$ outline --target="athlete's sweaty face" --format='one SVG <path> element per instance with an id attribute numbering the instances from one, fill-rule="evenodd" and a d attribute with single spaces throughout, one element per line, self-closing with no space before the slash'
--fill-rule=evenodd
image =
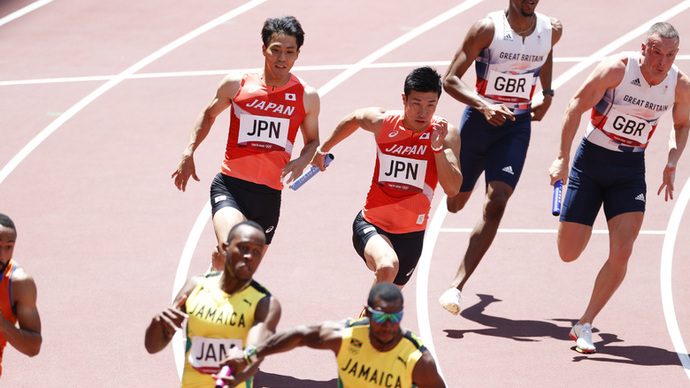
<path id="1" fill-rule="evenodd" d="M 3 226 L 0 226 L 0 264 L 6 264 L 12 258 L 13 252 L 14 247 L 16 239 L 16 232 L 14 229 Z"/>
<path id="2" fill-rule="evenodd" d="M 422 92 L 411 90 L 408 96 L 403 95 L 404 110 L 403 125 L 408 129 L 417 132 L 424 131 L 431 125 L 431 121 L 434 115 L 438 102 L 438 93 L 434 92 Z"/>
<path id="3" fill-rule="evenodd" d="M 643 74 L 652 78 L 647 80 L 653 82 L 657 81 L 660 82 L 664 79 L 671 68 L 674 62 L 679 49 L 679 40 L 676 38 L 662 38 L 657 33 L 653 33 L 642 46 L 643 61 L 642 66 Z"/>
<path id="4" fill-rule="evenodd" d="M 296 37 L 283 34 L 274 34 L 269 42 L 268 46 L 263 45 L 262 48 L 265 59 L 265 69 L 272 77 L 282 79 L 288 75 L 299 55 L 300 50 L 298 49 Z"/>
<path id="5" fill-rule="evenodd" d="M 244 281 L 251 279 L 258 267 L 263 257 L 265 242 L 265 238 L 262 232 L 253 227 L 246 225 L 241 225 L 234 231 L 234 235 L 230 243 L 226 248 L 226 254 L 225 271 L 239 280 Z"/>

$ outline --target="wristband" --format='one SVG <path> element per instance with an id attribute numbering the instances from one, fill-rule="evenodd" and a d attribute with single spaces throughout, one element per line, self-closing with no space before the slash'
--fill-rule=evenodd
<path id="1" fill-rule="evenodd" d="M 553 97 L 555 94 L 554 90 L 553 89 L 549 89 L 547 90 L 542 90 L 543 97 L 544 96 L 549 95 Z"/>
<path id="2" fill-rule="evenodd" d="M 439 153 L 443 151 L 443 145 L 439 146 L 441 147 L 435 148 L 434 147 L 430 145 L 430 147 L 434 153 Z"/>
<path id="3" fill-rule="evenodd" d="M 322 151 L 320 145 L 318 148 L 317 146 L 316 153 L 318 153 L 320 155 L 324 156 L 328 155 L 329 152 L 326 152 Z"/>
<path id="4" fill-rule="evenodd" d="M 256 347 L 252 346 L 250 346 L 245 349 L 244 353 L 245 361 L 247 362 L 247 366 L 249 367 L 258 361 L 258 357 Z"/>
<path id="5" fill-rule="evenodd" d="M 675 165 L 674 167 L 666 167 L 667 170 L 671 172 L 675 171 L 676 169 Z"/>

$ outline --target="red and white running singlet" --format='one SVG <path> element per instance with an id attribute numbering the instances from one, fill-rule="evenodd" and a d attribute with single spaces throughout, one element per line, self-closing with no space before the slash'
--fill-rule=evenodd
<path id="1" fill-rule="evenodd" d="M 284 187 L 280 180 L 283 167 L 289 162 L 298 130 L 306 114 L 303 99 L 306 84 L 298 77 L 292 74 L 286 85 L 276 88 L 266 86 L 260 78 L 259 73 L 244 74 L 239 91 L 232 101 L 230 126 L 225 156 L 222 166 L 222 174 L 280 190 Z"/>
<path id="2" fill-rule="evenodd" d="M 477 93 L 487 100 L 493 103 L 502 103 L 512 110 L 517 114 L 529 112 L 532 98 L 540 71 L 552 48 L 552 27 L 550 18 L 546 16 L 535 12 L 536 18 L 536 23 L 534 31 L 524 39 L 513 31 L 509 24 L 504 11 L 496 11 L 487 15 L 494 23 L 494 36 L 491 44 L 480 53 L 475 62 L 475 66 L 477 77 L 476 87 Z"/>
<path id="3" fill-rule="evenodd" d="M 434 116 L 431 126 L 422 132 L 416 133 L 403 127 L 402 111 L 388 111 L 380 132 L 376 139 L 377 147 L 377 157 L 372 182 L 363 211 L 364 219 L 388 232 L 398 234 L 425 230 L 433 196 L 438 180 L 435 158 L 430 143 L 430 137 L 433 130 L 433 124 L 441 118 Z"/>
<path id="4" fill-rule="evenodd" d="M 611 150 L 622 152 L 641 152 L 645 150 L 662 114 L 673 107 L 675 100 L 675 90 L 678 78 L 678 69 L 674 64 L 666 77 L 660 84 L 652 86 L 647 83 L 640 70 L 640 52 L 629 52 L 624 77 L 620 84 L 613 89 L 607 90 L 602 98 L 592 109 L 585 136 L 590 142 Z"/>

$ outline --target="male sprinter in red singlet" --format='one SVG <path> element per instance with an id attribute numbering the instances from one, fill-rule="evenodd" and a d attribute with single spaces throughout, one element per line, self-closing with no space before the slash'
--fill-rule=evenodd
<path id="1" fill-rule="evenodd" d="M 558 235 L 559 256 L 567 263 L 576 260 L 586 247 L 592 232 L 592 227 L 602 202 L 609 230 L 610 252 L 596 279 L 589 303 L 584 313 L 569 334 L 577 342 L 576 350 L 585 353 L 592 353 L 596 350 L 592 340 L 592 322 L 623 281 L 635 241 L 642 225 L 645 208 L 646 192 L 644 152 L 662 114 L 671 110 L 674 128 L 670 136 L 668 157 L 658 194 L 665 190 L 666 200 L 673 199 L 675 171 L 679 159 L 686 145 L 690 128 L 690 78 L 673 64 L 679 48 L 679 34 L 671 24 L 661 22 L 653 25 L 648 31 L 640 52 L 625 52 L 605 59 L 597 66 L 569 103 L 562 126 L 560 150 L 550 169 L 551 182 L 569 179 L 561 213 Z M 576 153 L 569 176 L 567 176 L 571 145 L 578 128 L 582 114 L 591 109 L 591 115 L 585 135 Z"/>
<path id="2" fill-rule="evenodd" d="M 185 284 L 176 297 L 172 307 L 167 308 L 154 317 L 146 331 L 145 346 L 149 353 L 159 352 L 167 346 L 176 330 L 182 327 L 183 320 L 187 319 L 185 364 L 182 379 L 182 388 L 215 388 L 215 374 L 220 371 L 220 362 L 232 347 L 245 348 L 259 344 L 275 332 L 282 311 L 279 302 L 269 291 L 252 278 L 264 256 L 265 236 L 260 225 L 253 221 L 243 221 L 234 226 L 229 233 L 227 241 L 220 246 L 226 252 L 225 269 L 220 272 L 213 272 L 202 277 L 194 277 Z M 251 388 L 254 382 L 251 378 L 258 368 L 258 363 L 243 374 L 246 388 Z"/>
<path id="3" fill-rule="evenodd" d="M 246 219 L 254 220 L 261 225 L 266 234 L 266 249 L 271 242 L 279 219 L 283 182 L 288 183 L 299 177 L 311 159 L 319 143 L 318 120 L 320 101 L 316 90 L 306 85 L 304 81 L 290 72 L 298 56 L 304 40 L 304 32 L 299 22 L 292 16 L 272 18 L 265 21 L 262 31 L 264 68 L 253 73 L 227 75 L 221 83 L 214 98 L 198 116 L 178 168 L 172 175 L 178 189 L 184 191 L 190 176 L 199 181 L 195 169 L 194 152 L 207 135 L 217 116 L 230 106 L 231 110 L 230 127 L 222 170 L 215 178 L 211 186 L 211 202 L 214 228 L 218 244 L 213 256 L 212 265 L 217 270 L 223 270 L 223 259 L 219 254 L 218 246 L 223 242 L 232 226 Z M 300 128 L 302 133 L 304 144 L 299 157 L 290 161 L 297 133 Z"/>
<path id="4" fill-rule="evenodd" d="M 363 210 L 356 216 L 353 226 L 353 243 L 356 250 L 375 274 L 374 284 L 381 282 L 391 282 L 402 288 L 409 280 L 419 260 L 431 202 L 437 183 L 441 184 L 446 194 L 454 196 L 463 181 L 456 156 L 460 146 L 459 136 L 455 127 L 449 126 L 446 120 L 434 115 L 441 92 L 440 75 L 430 67 L 415 68 L 406 78 L 402 98 L 404 111 L 392 111 L 377 107 L 358 109 L 344 118 L 318 150 L 311 163 L 323 169 L 325 155 L 337 144 L 360 128 L 373 133 L 377 146 L 377 157 L 371 186 Z"/>
<path id="5" fill-rule="evenodd" d="M 462 146 L 459 157 L 464 181 L 459 193 L 446 199 L 448 210 L 454 214 L 465 206 L 480 175 L 484 171 L 486 192 L 482 215 L 470 235 L 469 244 L 450 288 L 440 296 L 439 303 L 452 314 L 460 313 L 460 293 L 493 242 L 508 201 L 515 189 L 523 168 L 531 134 L 531 121 L 540 121 L 550 106 L 554 93 L 551 88 L 552 74 L 552 49 L 562 35 L 561 23 L 557 20 L 535 12 L 539 0 L 510 0 L 506 10 L 497 11 L 478 21 L 471 27 L 444 77 L 444 91 L 467 106 L 463 116 L 460 131 Z M 476 91 L 460 79 L 469 68 L 474 61 L 477 76 Z M 543 99 L 533 103 L 532 99 L 538 78 L 541 82 Z"/>
<path id="6" fill-rule="evenodd" d="M 42 342 L 40 318 L 36 303 L 37 297 L 37 289 L 34 280 L 12 257 L 17 236 L 17 232 L 14 223 L 7 215 L 0 213 L 0 362 L 1 363 L 6 344 L 9 343 L 20 352 L 32 357 L 39 353 Z M 0 376 L 3 370 L 0 365 Z"/>
<path id="7" fill-rule="evenodd" d="M 272 336 L 258 345 L 242 352 L 234 348 L 228 358 L 222 364 L 231 366 L 236 375 L 224 379 L 231 386 L 235 386 L 246 374 L 245 369 L 267 356 L 288 351 L 297 347 L 305 346 L 316 349 L 330 350 L 335 354 L 338 367 L 338 388 L 378 388 L 382 387 L 419 388 L 443 388 L 447 386 L 439 374 L 433 356 L 413 333 L 402 328 L 400 323 L 403 315 L 403 297 L 401 291 L 393 283 L 377 283 L 371 288 L 365 309 L 367 318 L 355 320 L 328 321 L 306 326 L 299 326 Z"/>

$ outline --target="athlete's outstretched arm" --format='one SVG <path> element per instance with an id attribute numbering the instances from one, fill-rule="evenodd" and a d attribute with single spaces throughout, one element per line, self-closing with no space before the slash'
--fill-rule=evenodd
<path id="1" fill-rule="evenodd" d="M 658 196 L 665 188 L 665 200 L 673 199 L 673 195 L 676 167 L 679 159 L 683 152 L 688 140 L 688 134 L 690 130 L 690 77 L 679 71 L 679 77 L 676 89 L 675 101 L 672 112 L 674 127 L 670 135 L 668 156 L 667 163 L 662 174 L 662 183 L 658 191 Z"/>
<path id="2" fill-rule="evenodd" d="M 548 90 L 552 89 L 553 57 L 553 48 L 560 39 L 562 35 L 562 23 L 557 19 L 551 17 L 552 33 L 552 48 L 543 66 L 541 67 L 539 75 L 541 85 L 543 90 Z M 538 99 L 534 101 L 532 106 L 531 117 L 533 121 L 540 121 L 544 116 L 550 107 L 553 97 L 552 95 L 543 95 L 543 99 Z"/>
<path id="3" fill-rule="evenodd" d="M 153 354 L 158 352 L 165 348 L 172 338 L 176 330 L 181 328 L 183 322 L 187 317 L 185 305 L 185 301 L 194 288 L 201 280 L 198 276 L 188 280 L 175 298 L 171 306 L 163 310 L 154 316 L 146 330 L 145 335 L 145 347 L 149 353 Z"/>
<path id="4" fill-rule="evenodd" d="M 499 125 L 508 120 L 513 120 L 513 114 L 504 104 L 490 104 L 474 92 L 473 88 L 464 82 L 462 78 L 474 61 L 480 54 L 482 50 L 490 45 L 493 38 L 494 30 L 494 25 L 490 18 L 484 18 L 474 23 L 471 27 L 466 35 L 462 44 L 458 49 L 446 73 L 443 78 L 443 90 L 456 100 L 478 110 L 483 113 L 489 123 L 493 125 Z"/>
<path id="5" fill-rule="evenodd" d="M 231 106 L 233 98 L 239 89 L 241 82 L 241 75 L 237 74 L 228 74 L 221 82 L 213 99 L 198 116 L 195 121 L 193 128 L 189 136 L 188 143 L 183 152 L 178 168 L 173 172 L 172 176 L 175 185 L 180 191 L 185 191 L 190 176 L 197 181 L 200 181 L 195 172 L 194 152 L 207 136 L 217 116 Z"/>
<path id="6" fill-rule="evenodd" d="M 594 70 L 569 102 L 563 119 L 560 146 L 557 157 L 553 162 L 549 170 L 552 185 L 559 180 L 566 182 L 569 168 L 570 152 L 573 140 L 579 126 L 582 114 L 591 109 L 601 100 L 607 90 L 618 86 L 622 80 L 625 72 L 626 59 L 621 54 L 603 60 Z"/>
<path id="7" fill-rule="evenodd" d="M 386 109 L 378 107 L 370 107 L 356 110 L 343 118 L 336 126 L 334 130 L 323 143 L 320 147 L 322 153 L 328 152 L 336 145 L 354 133 L 358 129 L 360 128 L 373 133 L 375 137 L 380 133 L 385 116 Z M 317 152 L 310 163 L 319 167 L 323 171 L 324 169 L 325 156 Z"/>
<path id="8" fill-rule="evenodd" d="M 247 335 L 246 344 L 245 348 L 256 347 L 275 334 L 281 315 L 281 308 L 280 304 L 276 298 L 272 296 L 266 296 L 258 303 L 255 315 L 255 320 Z M 233 373 L 231 381 L 233 386 L 246 380 L 256 374 L 263 359 L 263 355 L 254 363 L 243 370 L 233 368 Z M 240 354 L 244 357 L 244 353 L 235 353 Z"/>
<path id="9" fill-rule="evenodd" d="M 255 348 L 254 355 L 260 360 L 272 354 L 283 353 L 298 347 L 305 346 L 316 349 L 330 349 L 337 355 L 342 339 L 342 330 L 345 326 L 346 321 L 329 321 L 321 323 L 305 326 L 299 326 L 273 335 Z M 232 349 L 227 358 L 221 362 L 221 365 L 229 365 L 232 369 L 234 375 L 223 378 L 231 387 L 239 382 L 235 376 L 241 373 L 243 377 L 248 364 L 245 353 L 236 349 Z M 252 365 L 253 373 L 257 372 Z"/>

